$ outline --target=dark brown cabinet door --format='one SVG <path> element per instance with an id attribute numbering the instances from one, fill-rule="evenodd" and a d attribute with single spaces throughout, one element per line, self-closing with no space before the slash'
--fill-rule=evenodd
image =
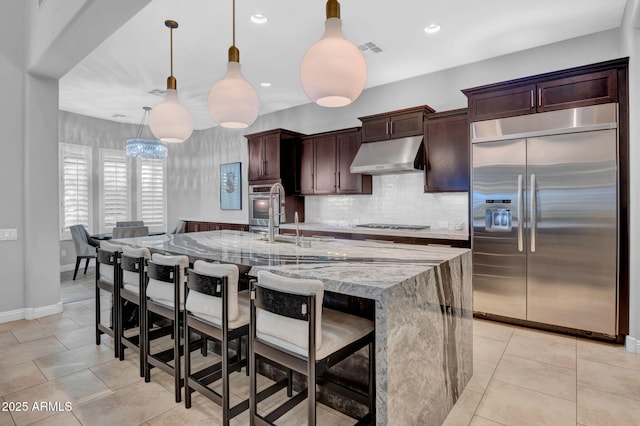
<path id="1" fill-rule="evenodd" d="M 617 102 L 617 71 L 612 69 L 604 71 L 558 79 L 544 82 L 538 83 L 537 87 L 538 103 L 537 111 L 541 112 L 561 109 L 581 107 L 591 105 L 606 103 Z"/>
<path id="2" fill-rule="evenodd" d="M 336 146 L 336 135 L 328 135 L 314 138 L 315 161 L 314 194 L 329 194 L 336 193 L 336 177 L 337 173 L 336 164 L 337 155 Z"/>
<path id="3" fill-rule="evenodd" d="M 352 174 L 350 171 L 350 166 L 361 144 L 360 132 L 355 131 L 336 134 L 337 150 L 337 193 L 343 194 L 356 193 L 371 193 L 371 175 Z"/>
<path id="4" fill-rule="evenodd" d="M 298 160 L 299 138 L 305 135 L 283 129 L 276 129 L 268 131 L 247 135 L 249 160 L 248 180 L 250 185 L 281 183 L 289 195 L 299 191 L 299 169 Z"/>
<path id="5" fill-rule="evenodd" d="M 475 94 L 469 97 L 469 117 L 471 121 L 479 121 L 498 118 L 534 113 L 536 112 L 536 88 L 535 83 L 523 86 L 506 88 L 485 93 Z"/>
<path id="6" fill-rule="evenodd" d="M 469 129 L 466 109 L 428 115 L 425 126 L 425 192 L 465 191 L 469 191 L 469 171 L 470 167 L 469 150 Z"/>
<path id="7" fill-rule="evenodd" d="M 264 147 L 263 170 L 262 179 L 276 179 L 280 178 L 280 134 L 264 135 L 262 139 Z"/>
<path id="8" fill-rule="evenodd" d="M 300 146 L 301 153 L 300 156 L 300 190 L 301 194 L 314 194 L 314 148 L 313 139 L 303 139 Z"/>
<path id="9" fill-rule="evenodd" d="M 423 123 L 424 115 L 422 111 L 418 112 L 410 113 L 390 117 L 389 133 L 391 138 L 397 138 L 420 135 L 423 133 Z"/>
<path id="10" fill-rule="evenodd" d="M 255 180 L 260 179 L 262 175 L 263 159 L 263 150 L 262 137 L 254 137 L 248 139 L 248 158 L 249 162 L 248 167 L 248 180 Z"/>
<path id="11" fill-rule="evenodd" d="M 389 117 L 383 117 L 379 118 L 366 119 L 362 120 L 362 127 L 361 131 L 362 135 L 362 142 L 367 142 L 383 140 L 390 138 L 390 122 Z"/>

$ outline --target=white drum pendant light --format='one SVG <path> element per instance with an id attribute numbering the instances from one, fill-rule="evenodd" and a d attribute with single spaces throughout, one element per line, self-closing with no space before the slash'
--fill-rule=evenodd
<path id="1" fill-rule="evenodd" d="M 341 29 L 340 6 L 337 0 L 328 0 L 326 4 L 326 14 L 325 31 L 323 37 L 306 52 L 301 65 L 301 83 L 308 97 L 320 106 L 329 107 L 341 107 L 352 103 L 363 91 L 367 77 L 367 68 L 365 59 L 357 46 L 345 39 Z"/>
<path id="2" fill-rule="evenodd" d="M 159 104 L 154 107 L 149 116 L 149 126 L 153 134 L 160 140 L 164 142 L 175 143 L 180 143 L 185 141 L 192 134 L 193 128 L 193 120 L 187 109 L 182 106 L 178 98 L 177 87 L 177 82 L 173 74 L 173 51 L 172 30 L 178 27 L 178 22 L 171 20 L 166 20 L 165 24 L 170 30 L 170 52 L 171 74 L 167 79 L 167 90 L 164 100 Z"/>
<path id="3" fill-rule="evenodd" d="M 208 107 L 210 115 L 221 126 L 227 128 L 245 128 L 251 125 L 257 118 L 260 107 L 259 97 L 254 87 L 243 78 L 240 68 L 239 50 L 235 45 L 235 0 L 233 0 L 233 42 L 228 51 L 228 60 L 227 71 L 221 80 L 215 83 L 210 90 L 208 97 Z"/>

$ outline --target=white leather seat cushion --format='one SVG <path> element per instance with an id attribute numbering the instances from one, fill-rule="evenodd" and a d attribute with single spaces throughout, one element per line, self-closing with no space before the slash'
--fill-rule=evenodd
<path id="1" fill-rule="evenodd" d="M 250 298 L 249 291 L 246 290 L 238 293 L 238 314 L 235 320 L 229 322 L 229 329 L 235 329 L 246 325 L 249 323 L 250 315 Z M 220 318 L 213 317 L 202 313 L 191 311 L 193 315 L 220 328 L 222 327 Z M 189 309 L 189 299 L 187 302 L 187 309 Z M 190 292 L 189 296 L 193 293 L 194 292 Z"/>
<path id="2" fill-rule="evenodd" d="M 230 323 L 234 321 L 238 318 L 238 287 L 239 271 L 237 266 L 233 264 L 225 264 L 213 263 L 200 260 L 194 262 L 193 270 L 197 273 L 215 277 L 228 276 L 228 319 Z M 186 305 L 187 309 L 191 311 L 195 314 L 202 314 L 216 319 L 220 323 L 222 316 L 222 300 L 221 298 L 208 295 L 191 290 L 188 295 Z"/>
<path id="3" fill-rule="evenodd" d="M 179 279 L 178 280 L 180 301 L 179 302 L 180 309 L 183 309 L 184 301 L 184 290 L 185 270 L 189 265 L 189 260 L 187 256 L 179 255 L 176 256 L 164 255 L 155 252 L 152 256 L 152 260 L 155 264 L 170 266 L 180 265 Z M 147 297 L 157 302 L 172 308 L 174 307 L 174 284 L 168 283 L 153 279 L 149 279 L 147 286 Z"/>
<path id="4" fill-rule="evenodd" d="M 113 265 L 109 265 L 100 263 L 100 280 L 108 283 L 113 284 L 114 282 L 114 270 Z M 123 246 L 110 243 L 106 241 L 100 241 L 100 249 L 114 253 L 117 252 L 122 252 Z"/>
<path id="5" fill-rule="evenodd" d="M 123 287 L 127 290 L 136 294 L 139 294 L 139 274 L 129 271 L 123 270 Z M 151 254 L 148 248 L 145 247 L 141 248 L 135 248 L 127 246 L 123 246 L 122 254 L 129 257 L 136 258 L 144 257 L 146 259 L 151 259 Z"/>
<path id="6" fill-rule="evenodd" d="M 321 333 L 323 342 L 322 347 L 316 349 L 316 360 L 321 360 L 342 348 L 366 335 L 374 330 L 374 323 L 370 320 L 345 313 L 325 308 L 323 311 L 323 316 L 322 329 Z M 266 335 L 260 335 L 258 332 L 257 337 L 275 346 L 282 348 L 299 355 L 306 359 L 308 350 L 292 344 L 288 341 L 274 336 Z"/>
<path id="7" fill-rule="evenodd" d="M 293 319 L 281 316 L 262 309 L 256 309 L 256 336 L 270 342 L 272 337 L 274 341 L 283 342 L 279 345 L 297 353 L 306 354 L 308 350 L 308 325 L 306 321 Z M 316 349 L 323 347 L 322 322 L 322 309 L 324 286 L 321 281 L 308 279 L 297 279 L 280 276 L 267 271 L 258 271 L 258 282 L 260 286 L 285 292 L 303 294 L 316 294 Z"/>

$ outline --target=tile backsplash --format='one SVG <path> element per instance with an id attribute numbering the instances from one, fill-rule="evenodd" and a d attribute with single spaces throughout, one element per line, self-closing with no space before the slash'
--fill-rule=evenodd
<path id="1" fill-rule="evenodd" d="M 373 176 L 373 195 L 305 196 L 305 222 L 310 223 L 320 223 L 331 225 L 345 226 L 368 223 L 379 223 L 425 225 L 430 225 L 432 229 L 461 227 L 466 229 L 468 218 L 468 192 L 452 193 L 423 193 L 424 177 L 422 173 Z"/>

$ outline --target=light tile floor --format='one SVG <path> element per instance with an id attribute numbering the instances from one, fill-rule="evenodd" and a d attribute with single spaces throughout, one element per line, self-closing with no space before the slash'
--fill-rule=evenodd
<path id="1" fill-rule="evenodd" d="M 138 377 L 136 357 L 129 354 L 123 363 L 113 358 L 111 339 L 103 337 L 103 345 L 95 346 L 94 327 L 93 272 L 91 268 L 86 275 L 74 282 L 69 272 L 62 275 L 61 298 L 65 302 L 63 314 L 32 320 L 0 324 L 0 404 L 0 426 L 33 424 L 42 425 L 128 425 L 221 424 L 221 409 L 196 392 L 191 410 L 174 402 L 172 377 L 154 369 L 151 384 Z M 444 425 L 574 425 L 591 426 L 640 425 L 640 356 L 627 353 L 622 347 L 474 319 L 474 375 Z M 353 419 L 319 405 L 318 424 L 339 426 L 353 424 Z M 279 424 L 297 426 L 304 417 L 304 404 L 280 420 Z M 247 390 L 248 381 L 242 372 L 233 377 L 232 389 L 240 395 Z M 234 425 L 248 425 L 248 412 L 232 420 Z M 61 403 L 44 407 L 32 405 L 41 402 Z M 70 403 L 71 411 L 65 411 L 64 402 Z"/>

